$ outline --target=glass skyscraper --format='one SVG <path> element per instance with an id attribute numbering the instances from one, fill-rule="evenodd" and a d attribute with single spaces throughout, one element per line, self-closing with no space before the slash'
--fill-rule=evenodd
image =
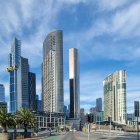
<path id="1" fill-rule="evenodd" d="M 113 74 L 112 74 L 105 78 L 104 82 L 103 80 L 104 94 L 104 116 L 107 121 L 110 116 L 112 120 L 116 122 L 125 124 L 126 122 L 126 117 L 127 113 L 126 106 L 126 74 L 125 70 L 119 70 L 121 71 L 117 71 Z"/>
<path id="2" fill-rule="evenodd" d="M 98 112 L 102 111 L 102 98 L 97 98 L 96 101 L 96 112 Z"/>
<path id="3" fill-rule="evenodd" d="M 55 30 L 49 33 L 44 41 L 43 46 L 43 55 L 42 74 L 42 95 L 43 107 L 43 111 L 50 112 L 63 112 L 64 103 L 63 90 L 63 35 L 62 30 Z"/>
<path id="4" fill-rule="evenodd" d="M 5 88 L 3 84 L 0 84 L 0 102 L 5 102 Z"/>
<path id="5" fill-rule="evenodd" d="M 13 113 L 14 113 L 21 108 L 29 108 L 30 106 L 30 102 L 32 105 L 33 100 L 30 99 L 30 93 L 33 92 L 33 89 L 30 89 L 34 87 L 28 87 L 31 86 L 35 85 L 35 84 L 31 82 L 35 82 L 33 81 L 35 80 L 31 79 L 31 75 L 29 73 L 29 68 L 28 59 L 23 57 L 21 57 L 21 41 L 16 38 L 14 38 L 11 48 L 11 53 L 9 55 L 9 67 L 8 65 L 7 70 L 10 74 L 10 112 Z M 34 94 L 36 94 L 35 92 Z M 34 98 L 35 100 L 35 97 Z"/>
<path id="6" fill-rule="evenodd" d="M 13 113 L 17 111 L 17 103 L 18 105 L 17 98 L 17 74 L 20 62 L 21 50 L 21 41 L 16 38 L 15 37 L 12 43 L 11 49 L 11 53 L 9 55 L 9 68 L 8 66 L 7 70 L 10 74 L 10 112 Z"/>

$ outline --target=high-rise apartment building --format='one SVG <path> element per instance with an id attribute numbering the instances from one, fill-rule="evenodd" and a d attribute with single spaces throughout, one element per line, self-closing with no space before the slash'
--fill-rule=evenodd
<path id="1" fill-rule="evenodd" d="M 29 108 L 32 110 L 36 110 L 36 74 L 31 72 L 28 72 L 28 86 L 29 100 Z"/>
<path id="2" fill-rule="evenodd" d="M 0 84 L 0 102 L 5 102 L 5 88 L 3 84 Z"/>
<path id="3" fill-rule="evenodd" d="M 97 98 L 96 101 L 96 111 L 98 112 L 102 111 L 102 98 Z"/>
<path id="4" fill-rule="evenodd" d="M 78 54 L 78 50 L 76 48 L 72 48 L 70 49 L 69 50 L 69 74 L 70 90 L 70 118 L 79 118 L 80 116 L 80 97 L 79 82 L 79 67 Z"/>
<path id="5" fill-rule="evenodd" d="M 117 71 L 113 74 L 112 74 L 105 78 L 104 82 L 103 80 L 104 94 L 104 116 L 106 120 L 110 117 L 114 121 L 125 124 L 126 122 L 126 117 L 127 113 L 126 106 L 126 74 L 125 70 L 119 70 L 121 71 Z"/>
<path id="6" fill-rule="evenodd" d="M 8 66 L 7 70 L 10 74 L 10 112 L 13 113 L 17 111 L 17 106 L 18 102 L 16 101 L 18 101 L 17 96 L 17 74 L 20 62 L 21 50 L 21 41 L 16 38 L 15 37 L 12 43 L 11 49 L 11 53 L 9 55 L 9 68 Z"/>
<path id="7" fill-rule="evenodd" d="M 43 46 L 43 55 L 42 74 L 42 96 L 43 106 L 43 110 L 47 112 L 63 112 L 64 103 L 63 90 L 63 35 L 62 30 L 55 30 L 49 33 L 44 41 Z"/>

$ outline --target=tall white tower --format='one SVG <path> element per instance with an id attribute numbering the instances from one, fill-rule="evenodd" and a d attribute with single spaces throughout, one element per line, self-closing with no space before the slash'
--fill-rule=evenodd
<path id="1" fill-rule="evenodd" d="M 70 118 L 79 118 L 80 114 L 80 97 L 79 82 L 79 67 L 78 54 L 78 50 L 76 48 L 72 48 L 70 49 L 69 50 L 69 74 L 70 90 Z"/>

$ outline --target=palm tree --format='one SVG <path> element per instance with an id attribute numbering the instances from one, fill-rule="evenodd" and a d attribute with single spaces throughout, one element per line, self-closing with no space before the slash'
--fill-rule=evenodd
<path id="1" fill-rule="evenodd" d="M 36 122 L 35 116 L 34 115 L 29 109 L 23 108 L 17 112 L 16 115 L 16 119 L 17 123 L 24 126 L 24 138 L 28 137 L 27 136 L 26 133 L 27 135 L 27 127 L 30 126 L 34 126 Z"/>
<path id="2" fill-rule="evenodd" d="M 9 113 L 7 113 L 7 110 L 2 108 L 0 108 L 0 124 L 3 129 L 3 133 L 7 133 L 7 127 L 10 126 L 14 125 L 15 123 L 14 117 Z"/>

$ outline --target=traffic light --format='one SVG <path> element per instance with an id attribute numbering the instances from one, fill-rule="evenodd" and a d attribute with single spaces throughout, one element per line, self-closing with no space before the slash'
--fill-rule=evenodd
<path id="1" fill-rule="evenodd" d="M 135 117 L 139 117 L 139 101 L 135 101 L 134 103 L 134 107 Z"/>
<path id="2" fill-rule="evenodd" d="M 88 114 L 87 117 L 87 121 L 88 123 L 92 123 L 93 121 L 93 115 L 92 114 Z"/>

